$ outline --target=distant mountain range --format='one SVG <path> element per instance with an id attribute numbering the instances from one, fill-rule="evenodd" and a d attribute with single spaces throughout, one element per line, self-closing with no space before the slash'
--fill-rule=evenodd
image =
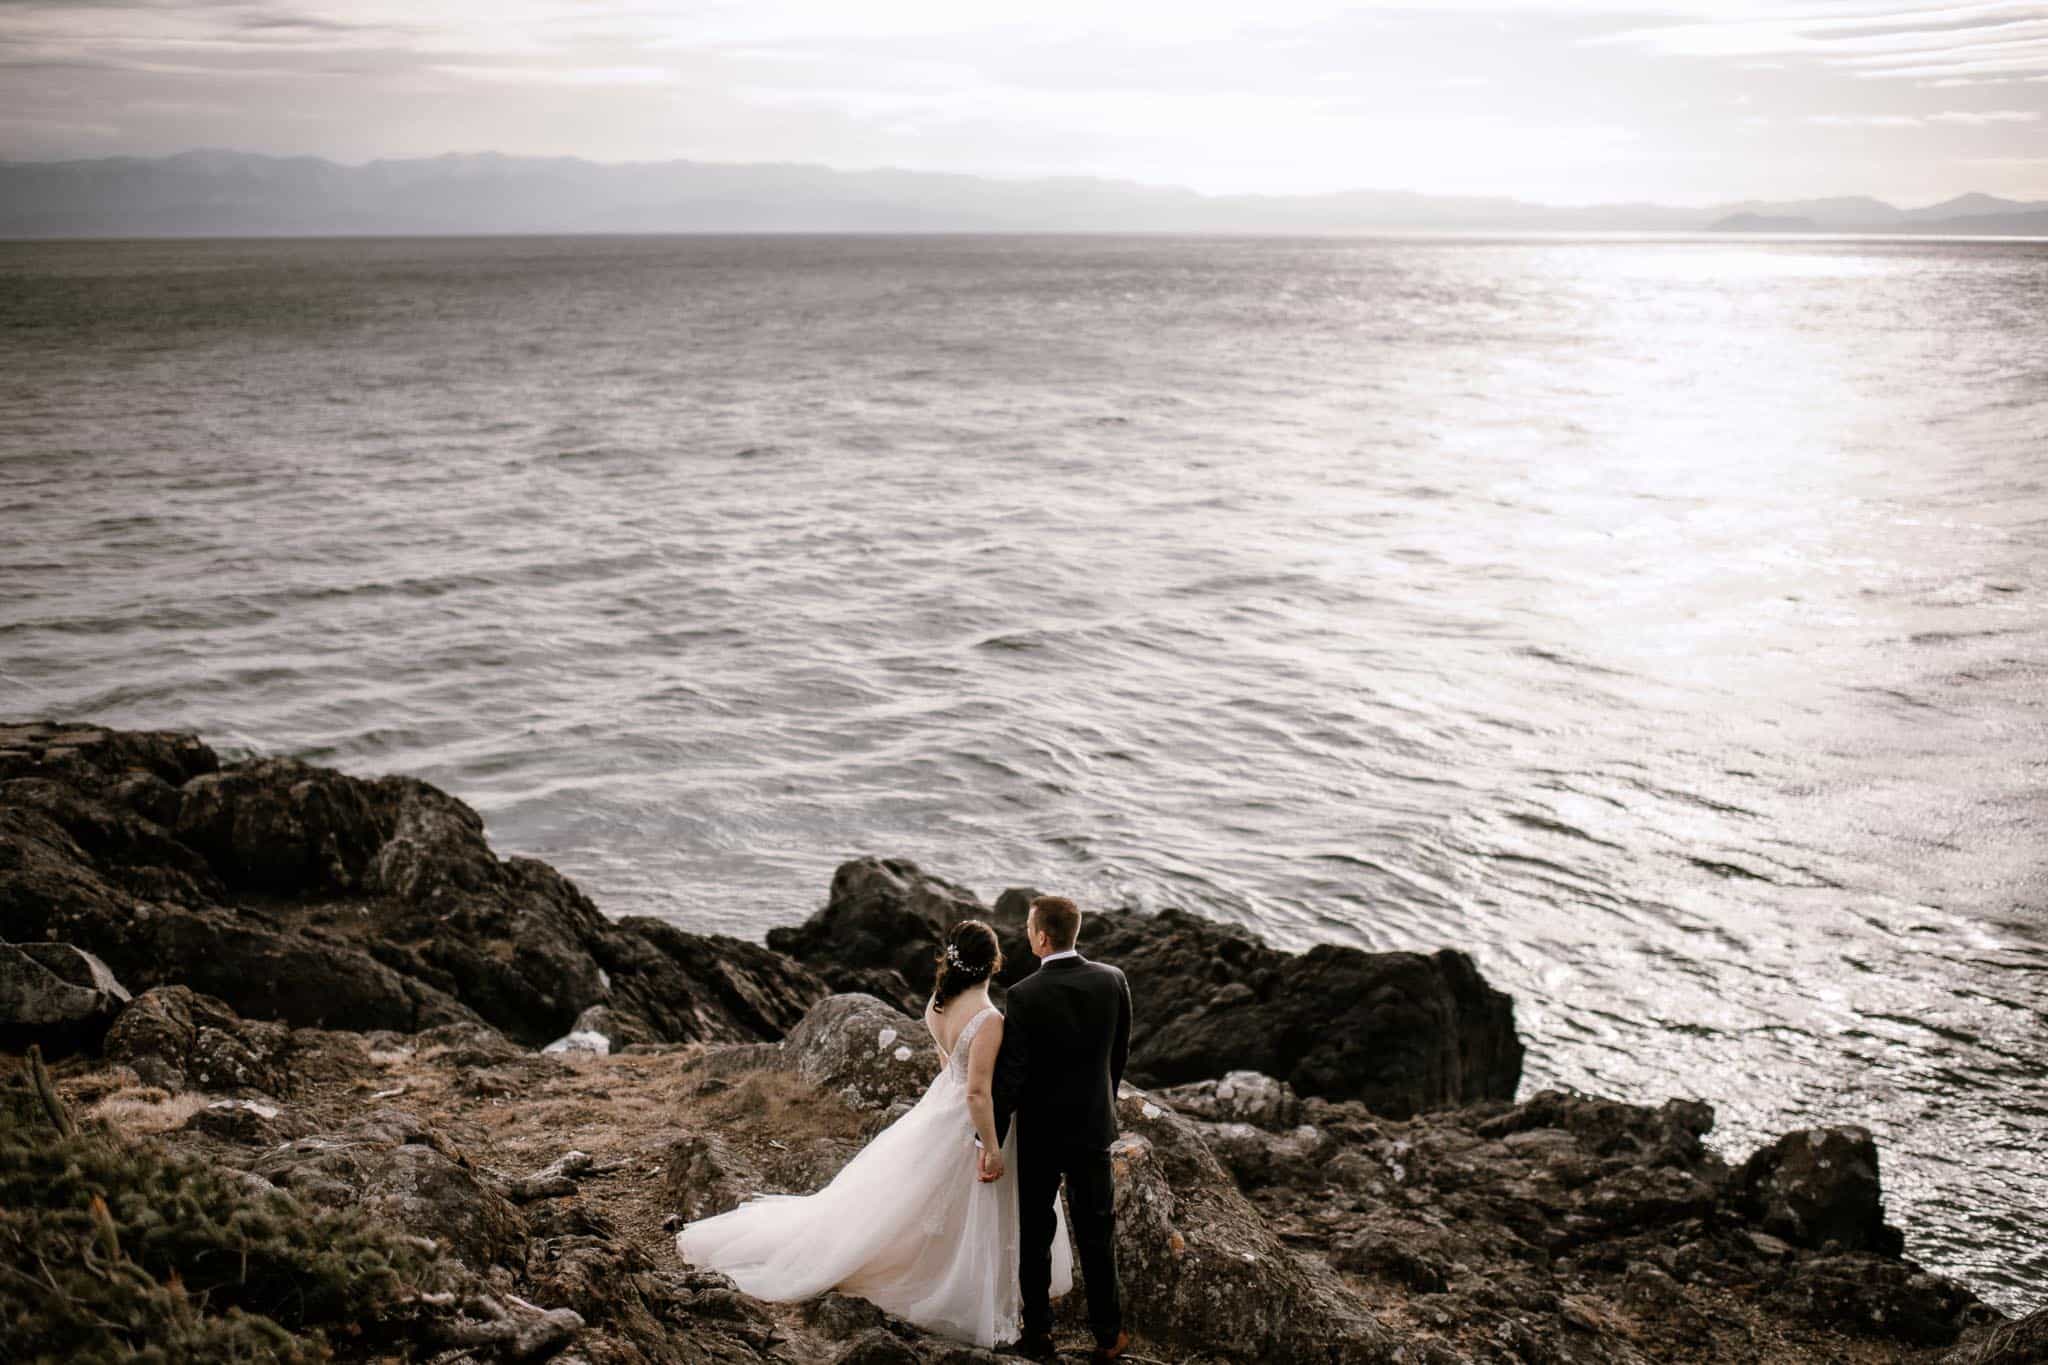
<path id="1" fill-rule="evenodd" d="M 1126 232 L 1305 234 L 1419 231 L 1804 231 L 2048 236 L 2048 202 L 2017 202 L 1974 193 L 1910 211 L 1864 197 L 1728 204 L 1700 210 L 1639 203 L 1560 208 L 1500 197 L 1453 197 L 1389 191 L 1357 191 L 1317 195 L 1205 195 L 1189 190 L 1094 178 L 1015 180 L 892 170 L 846 172 L 795 164 L 718 164 L 683 161 L 604 164 L 573 158 L 527 158 L 488 153 L 344 165 L 314 157 L 276 157 L 208 150 L 155 159 L 123 157 L 59 162 L 0 162 L 0 237 L 757 232 Z"/>

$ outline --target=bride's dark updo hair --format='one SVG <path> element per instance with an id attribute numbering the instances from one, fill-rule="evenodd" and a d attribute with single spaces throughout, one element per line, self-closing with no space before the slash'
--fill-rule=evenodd
<path id="1" fill-rule="evenodd" d="M 988 980 L 1001 968 L 1003 959 L 996 933 L 987 923 L 977 920 L 966 920 L 957 924 L 948 932 L 937 961 L 938 967 L 932 1005 L 935 1012 L 942 1012 L 947 1003 L 964 990 Z"/>

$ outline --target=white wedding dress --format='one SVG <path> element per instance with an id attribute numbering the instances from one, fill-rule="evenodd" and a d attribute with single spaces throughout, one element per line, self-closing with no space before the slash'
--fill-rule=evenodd
<path id="1" fill-rule="evenodd" d="M 1021 1331 L 1018 1274 L 1019 1219 L 1015 1156 L 1017 1126 L 1014 1120 L 1002 1147 L 1006 1175 L 992 1184 L 978 1181 L 973 1128 L 966 1102 L 967 1060 L 974 1036 L 997 1012 L 991 1005 L 963 1026 L 949 1059 L 914 1107 L 880 1133 L 814 1195 L 760 1195 L 730 1211 L 689 1225 L 677 1237 L 678 1252 L 692 1265 L 725 1273 L 747 1294 L 770 1301 L 800 1300 L 833 1289 L 859 1296 L 918 1325 L 985 1348 L 1016 1341 Z M 1057 1205 L 1050 1294 L 1056 1299 L 1071 1290 L 1073 1262 L 1063 1211 Z"/>

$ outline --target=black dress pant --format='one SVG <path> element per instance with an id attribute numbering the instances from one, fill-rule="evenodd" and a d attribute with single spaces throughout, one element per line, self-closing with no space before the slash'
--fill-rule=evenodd
<path id="1" fill-rule="evenodd" d="M 1090 1327 L 1099 1345 L 1113 1344 L 1122 1327 L 1120 1291 L 1114 1256 L 1114 1190 L 1108 1151 L 1104 1146 L 1062 1144 L 1056 1140 L 1033 1139 L 1028 1123 L 1018 1133 L 1017 1155 L 1020 1210 L 1020 1284 L 1022 1327 L 1027 1336 L 1051 1333 L 1052 1317 L 1049 1299 L 1052 1242 L 1057 1230 L 1055 1205 L 1062 1176 L 1066 1181 L 1070 1226 L 1084 1284 Z"/>

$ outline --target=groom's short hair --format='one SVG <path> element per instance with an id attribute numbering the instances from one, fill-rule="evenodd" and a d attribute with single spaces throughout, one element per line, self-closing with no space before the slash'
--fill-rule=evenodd
<path id="1" fill-rule="evenodd" d="M 1031 901 L 1030 910 L 1035 917 L 1038 928 L 1047 938 L 1056 952 L 1072 949 L 1077 939 L 1082 914 L 1077 905 L 1070 899 L 1058 896 L 1041 896 Z"/>

